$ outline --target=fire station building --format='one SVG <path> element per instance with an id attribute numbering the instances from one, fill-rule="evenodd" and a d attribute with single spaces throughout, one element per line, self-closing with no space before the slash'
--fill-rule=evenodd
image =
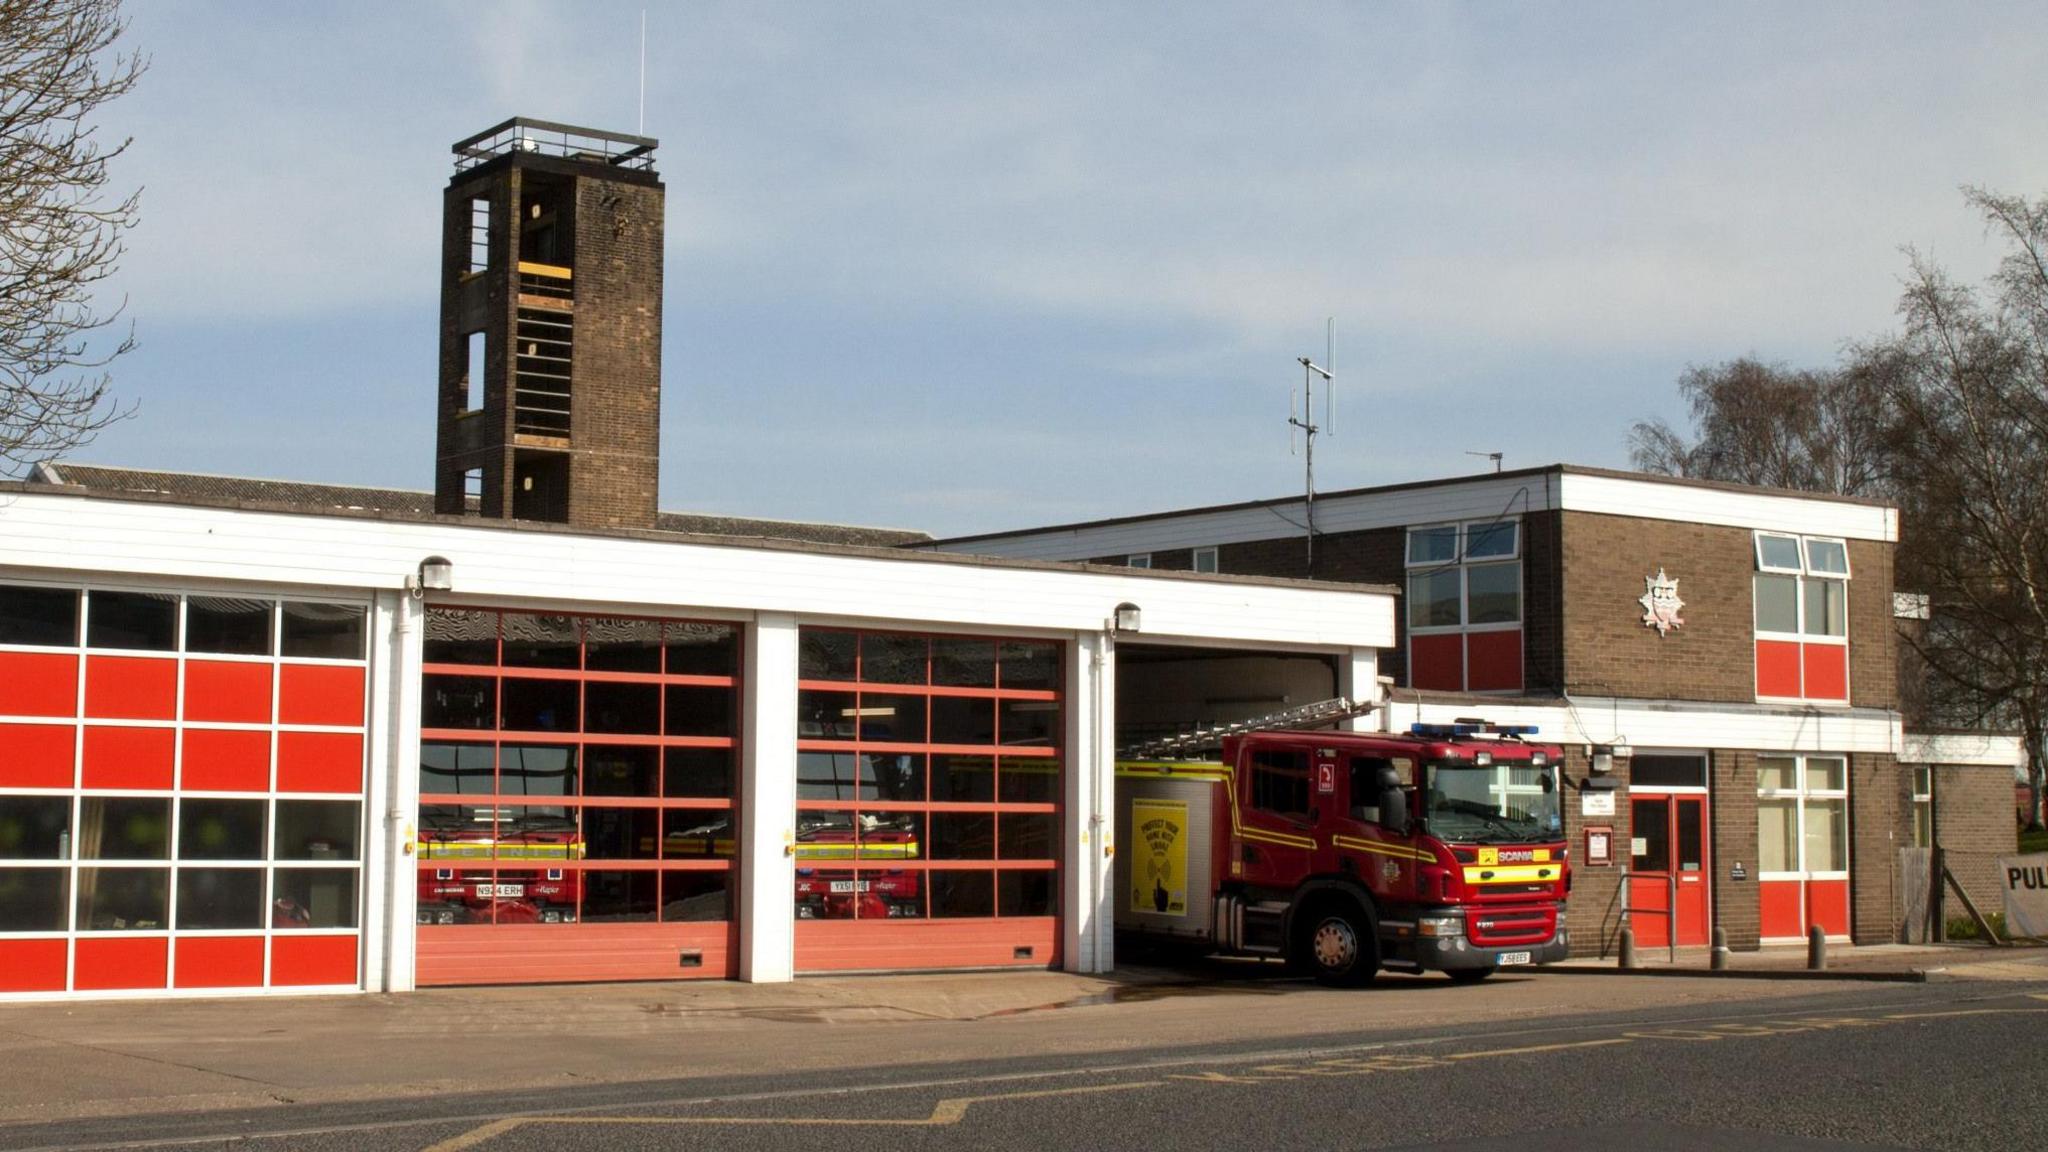
<path id="1" fill-rule="evenodd" d="M 399 990 L 426 985 L 705 977 L 775 982 L 804 972 L 974 967 L 1111 968 L 1114 759 L 1122 743 L 1340 696 L 1391 702 L 1353 724 L 1388 727 L 1467 716 L 1534 725 L 1566 749 L 1574 947 L 1604 947 L 1626 906 L 1646 941 L 1659 910 L 1685 943 L 1720 924 L 1740 947 L 1806 930 L 1880 941 L 1899 931 L 1894 851 L 1925 835 L 2010 851 L 2011 825 L 1980 819 L 1980 794 L 2008 800 L 2011 742 L 1901 732 L 1890 564 L 1897 514 L 1877 505 L 1559 467 L 1320 496 L 1314 568 L 1305 566 L 1300 502 L 1273 501 L 949 541 L 908 532 L 669 514 L 657 509 L 663 201 L 652 140 L 518 118 L 458 143 L 444 206 L 434 491 L 419 493 L 53 463 L 0 491 L 0 998 Z"/>
<path id="2" fill-rule="evenodd" d="M 1566 824 L 1576 869 L 1571 911 L 1576 952 L 1609 950 L 1625 914 L 1642 944 L 1704 945 L 1718 925 L 1735 948 L 1801 940 L 1816 924 L 1832 939 L 1889 943 L 1905 930 L 1897 850 L 1941 841 L 1953 872 L 1982 901 L 1992 899 L 1992 858 L 2016 850 L 2008 790 L 2021 753 L 2016 737 L 1905 732 L 1899 702 L 1900 620 L 1924 616 L 1924 599 L 1895 595 L 1892 563 L 1898 512 L 1868 501 L 1559 465 L 1316 495 L 1314 554 L 1307 549 L 1305 501 L 1298 497 L 940 541 L 932 548 L 1014 558 L 1083 559 L 1150 570 L 1272 574 L 1399 585 L 1405 593 L 1398 640 L 1380 664 L 1396 685 L 1389 725 L 1470 717 L 1538 726 L 1541 739 L 1565 744 L 1569 761 Z"/>

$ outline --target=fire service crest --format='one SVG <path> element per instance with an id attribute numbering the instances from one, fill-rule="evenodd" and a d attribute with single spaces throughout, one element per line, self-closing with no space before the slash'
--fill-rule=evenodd
<path id="1" fill-rule="evenodd" d="M 1655 577 L 1645 576 L 1646 591 L 1638 600 L 1644 609 L 1642 623 L 1657 630 L 1662 637 L 1673 629 L 1684 625 L 1680 612 L 1685 605 L 1678 593 L 1678 580 L 1667 576 L 1661 566 Z"/>

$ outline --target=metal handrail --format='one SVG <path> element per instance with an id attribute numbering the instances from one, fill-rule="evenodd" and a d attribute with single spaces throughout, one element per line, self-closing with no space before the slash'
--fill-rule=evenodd
<path id="1" fill-rule="evenodd" d="M 1623 868 L 1620 873 L 1621 921 L 1624 927 L 1630 924 L 1632 915 L 1637 913 L 1664 917 L 1667 923 L 1668 956 L 1672 963 L 1676 963 L 1676 898 L 1678 882 L 1676 873 L 1663 872 L 1667 887 L 1667 904 L 1664 910 L 1632 908 L 1629 900 L 1631 869 Z"/>

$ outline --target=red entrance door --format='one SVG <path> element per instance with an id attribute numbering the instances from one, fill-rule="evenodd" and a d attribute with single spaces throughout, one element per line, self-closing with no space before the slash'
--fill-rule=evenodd
<path id="1" fill-rule="evenodd" d="M 1674 921 L 1679 946 L 1705 945 L 1709 938 L 1708 862 L 1706 837 L 1707 805 L 1705 795 L 1635 793 L 1631 799 L 1632 839 L 1629 900 L 1638 946 L 1653 947 L 1666 942 Z"/>

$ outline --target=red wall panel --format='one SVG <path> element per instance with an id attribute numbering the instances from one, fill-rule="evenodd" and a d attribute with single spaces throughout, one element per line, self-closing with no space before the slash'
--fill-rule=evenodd
<path id="1" fill-rule="evenodd" d="M 264 731 L 188 728 L 183 732 L 181 788 L 197 791 L 267 791 L 270 786 L 270 732 Z"/>
<path id="2" fill-rule="evenodd" d="M 1467 688 L 1472 691 L 1520 690 L 1523 686 L 1522 630 L 1514 630 L 1467 633 Z"/>
<path id="3" fill-rule="evenodd" d="M 1797 642 L 1765 640 L 1756 640 L 1756 673 L 1757 693 L 1758 697 L 1787 698 L 1801 698 L 1801 645 Z"/>
<path id="4" fill-rule="evenodd" d="M 1819 924 L 1829 936 L 1846 936 L 1850 934 L 1850 903 L 1849 880 L 1816 880 L 1807 882 L 1808 923 Z"/>
<path id="5" fill-rule="evenodd" d="M 85 710 L 88 717 L 130 719 L 172 719 L 175 713 L 177 674 L 177 661 L 169 658 L 89 656 L 86 662 Z"/>
<path id="6" fill-rule="evenodd" d="M 358 984 L 357 967 L 358 941 L 357 935 L 335 936 L 301 936 L 279 935 L 272 939 L 271 982 L 273 986 L 353 985 Z"/>
<path id="7" fill-rule="evenodd" d="M 1764 938 L 1786 938 L 1803 936 L 1805 931 L 1803 890 L 1804 884 L 1798 880 L 1771 880 L 1758 882 L 1760 902 L 1760 936 Z"/>
<path id="8" fill-rule="evenodd" d="M 363 736 L 353 733 L 280 732 L 278 736 L 277 789 L 281 792 L 360 792 L 363 788 Z"/>
<path id="9" fill-rule="evenodd" d="M 264 974 L 264 940 L 260 937 L 188 937 L 178 938 L 174 966 L 174 986 L 181 988 L 231 988 L 262 987 Z"/>
<path id="10" fill-rule="evenodd" d="M 0 724 L 0 787 L 53 788 L 71 788 L 74 778 L 76 728 L 71 725 L 30 725 Z"/>
<path id="11" fill-rule="evenodd" d="M 1803 649 L 1804 689 L 1806 698 L 1818 700 L 1846 701 L 1848 697 L 1847 672 L 1847 647 L 1842 645 L 1806 644 Z"/>
<path id="12" fill-rule="evenodd" d="M 156 989 L 167 987 L 168 938 L 97 938 L 82 935 L 77 942 L 74 988 L 78 990 Z"/>
<path id="13" fill-rule="evenodd" d="M 170 728 L 88 726 L 85 731 L 82 772 L 83 787 L 90 789 L 169 789 L 173 787 L 174 765 L 174 730 Z"/>
<path id="14" fill-rule="evenodd" d="M 67 941 L 60 939 L 0 939 L 0 992 L 64 991 L 66 978 Z"/>
<path id="15" fill-rule="evenodd" d="M 1410 636 L 1409 686 L 1416 689 L 1458 691 L 1463 689 L 1463 634 Z"/>
<path id="16" fill-rule="evenodd" d="M 237 723 L 267 723 L 271 719 L 272 673 L 270 664 L 187 660 L 183 716 L 188 720 Z"/>
<path id="17" fill-rule="evenodd" d="M 361 726 L 364 722 L 365 669 L 357 666 L 296 665 L 287 663 L 280 666 L 279 705 L 279 722 L 286 724 L 349 726 Z"/>
<path id="18" fill-rule="evenodd" d="M 72 717 L 77 715 L 77 656 L 64 654 L 0 652 L 0 715 Z"/>

